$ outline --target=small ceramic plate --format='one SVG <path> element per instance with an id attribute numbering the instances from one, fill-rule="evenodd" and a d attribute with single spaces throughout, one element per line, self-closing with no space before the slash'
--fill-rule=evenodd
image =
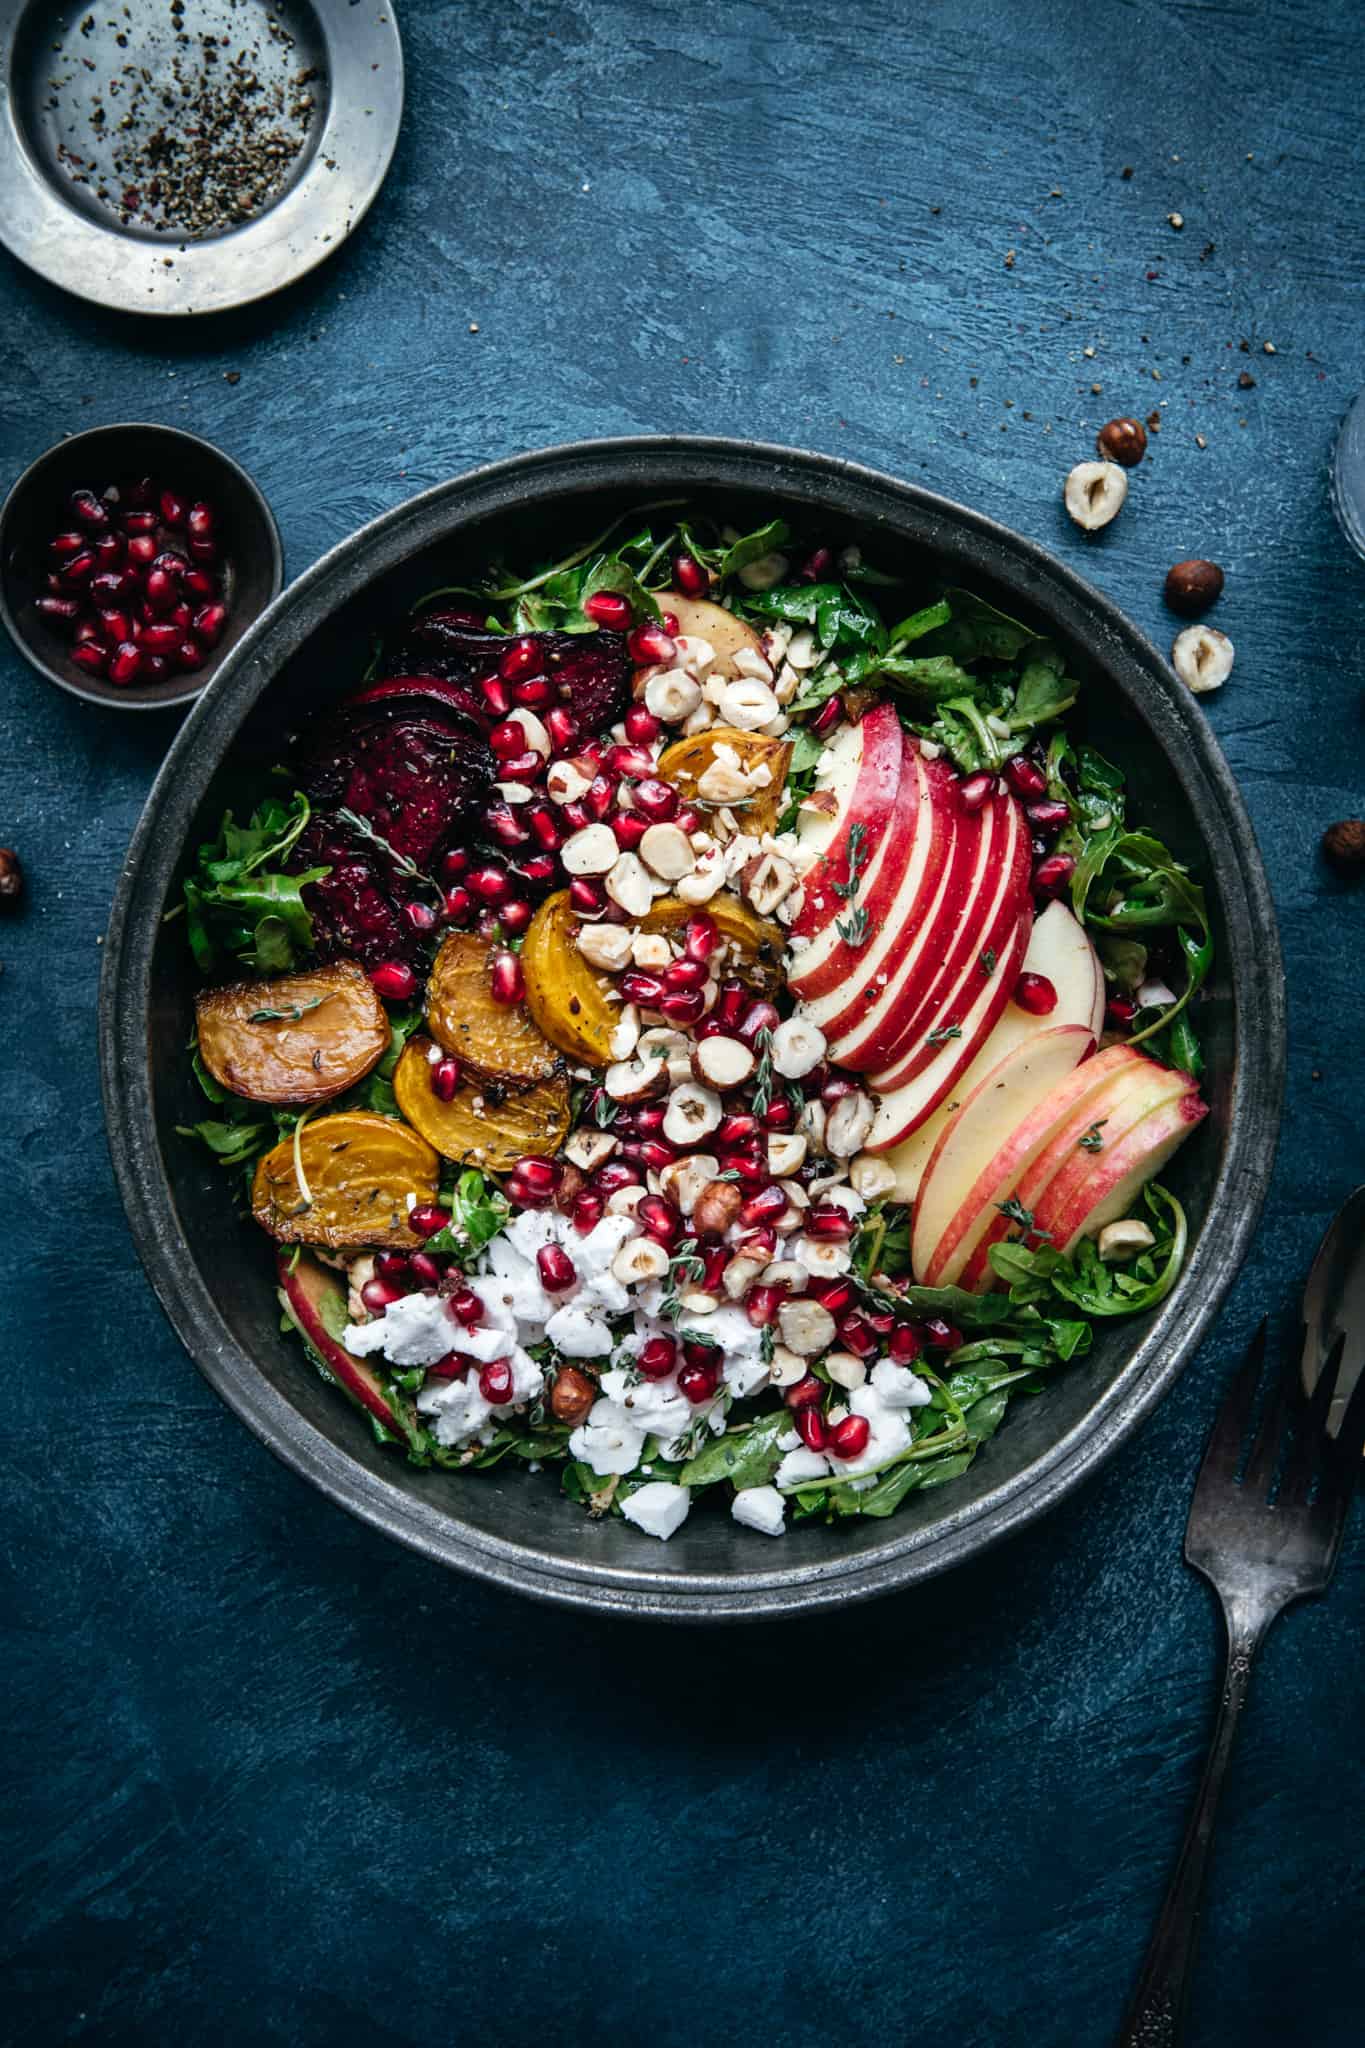
<path id="1" fill-rule="evenodd" d="M 0 0 L 0 243 L 47 280 L 95 304 L 122 311 L 175 316 L 216 312 L 264 298 L 305 274 L 339 246 L 369 208 L 387 172 L 404 103 L 402 53 L 392 7 L 383 0 L 167 0 L 156 6 L 57 5 L 48 0 Z"/>

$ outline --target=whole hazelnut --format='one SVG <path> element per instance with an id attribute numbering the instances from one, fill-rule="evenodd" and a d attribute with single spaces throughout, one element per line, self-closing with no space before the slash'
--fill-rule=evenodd
<path id="1" fill-rule="evenodd" d="M 1064 500 L 1066 509 L 1073 521 L 1085 531 L 1095 531 L 1109 524 L 1116 516 L 1126 499 L 1128 483 L 1124 469 L 1111 462 L 1084 462 L 1074 466 L 1064 481 Z"/>
<path id="2" fill-rule="evenodd" d="M 575 1427 L 585 1419 L 597 1399 L 598 1387 L 582 1370 L 565 1365 L 557 1372 L 550 1395 L 550 1410 L 557 1421 Z"/>
<path id="3" fill-rule="evenodd" d="M 691 1221 L 694 1232 L 700 1234 L 723 1234 L 734 1221 L 744 1201 L 743 1193 L 735 1183 L 718 1178 L 711 1181 L 703 1188 L 694 1205 Z"/>
<path id="4" fill-rule="evenodd" d="M 1203 558 L 1190 558 L 1176 563 L 1167 573 L 1164 588 L 1165 602 L 1170 609 L 1184 616 L 1196 616 L 1211 606 L 1221 594 L 1224 584 L 1224 574 L 1217 564 Z"/>
<path id="5" fill-rule="evenodd" d="M 1101 457 L 1130 469 L 1141 462 L 1147 447 L 1147 433 L 1142 423 L 1134 417 L 1118 417 L 1107 422 L 1097 433 L 1097 446 Z"/>
<path id="6" fill-rule="evenodd" d="M 1323 835 L 1322 844 L 1324 854 L 1333 867 L 1343 875 L 1357 876 L 1365 871 L 1365 819 L 1353 818 L 1340 821 L 1330 826 Z"/>
<path id="7" fill-rule="evenodd" d="M 23 893 L 23 872 L 18 856 L 12 849 L 0 847 L 0 910 L 10 911 L 16 909 Z"/>

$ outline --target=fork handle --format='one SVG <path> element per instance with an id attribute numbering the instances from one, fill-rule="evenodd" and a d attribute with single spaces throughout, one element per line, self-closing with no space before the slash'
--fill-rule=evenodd
<path id="1" fill-rule="evenodd" d="M 1223 1688 L 1207 1759 L 1177 1860 L 1149 1945 L 1135 1991 L 1118 2038 L 1118 2048 L 1173 2048 L 1182 2039 L 1207 1867 L 1220 1794 L 1248 1689 L 1252 1662 L 1269 1621 L 1263 1618 L 1234 1617 L 1225 1611 L 1227 1646 Z"/>

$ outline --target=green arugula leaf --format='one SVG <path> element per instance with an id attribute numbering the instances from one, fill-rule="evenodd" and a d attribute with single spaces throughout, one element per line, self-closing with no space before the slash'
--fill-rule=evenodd
<path id="1" fill-rule="evenodd" d="M 770 1483 L 783 1454 L 778 1448 L 778 1440 L 790 1428 L 791 1416 L 784 1407 L 739 1429 L 713 1439 L 683 1466 L 679 1483 L 694 1488 L 707 1486 L 722 1480 L 730 1480 L 737 1490 Z"/>

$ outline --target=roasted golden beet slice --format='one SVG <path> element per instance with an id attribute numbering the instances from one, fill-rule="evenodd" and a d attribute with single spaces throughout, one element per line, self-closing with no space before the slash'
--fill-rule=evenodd
<path id="1" fill-rule="evenodd" d="M 390 1043 L 390 1028 L 384 1008 L 362 968 L 353 961 L 341 961 L 271 980 L 257 980 L 204 991 L 196 999 L 198 1046 L 205 1067 L 220 1085 L 236 1094 L 263 1103 L 306 1106 L 327 1101 L 358 1083 L 376 1064 Z"/>
<path id="2" fill-rule="evenodd" d="M 677 741 L 666 748 L 658 761 L 658 775 L 678 788 L 689 803 L 731 808 L 744 832 L 756 834 L 774 830 L 782 805 L 782 794 L 792 747 L 786 739 L 715 725 L 706 731 Z M 751 782 L 755 770 L 767 765 L 768 781 Z"/>
<path id="3" fill-rule="evenodd" d="M 437 1152 L 420 1134 L 397 1119 L 369 1112 L 344 1112 L 312 1120 L 261 1158 L 253 1182 L 252 1209 L 257 1222 L 277 1240 L 318 1245 L 333 1249 L 357 1246 L 416 1247 L 421 1241 L 408 1225 L 409 1195 L 419 1207 L 435 1203 L 441 1166 Z"/>
<path id="4" fill-rule="evenodd" d="M 449 1103 L 432 1092 L 430 1054 L 434 1041 L 418 1034 L 409 1040 L 394 1070 L 393 1085 L 399 1109 L 410 1124 L 446 1158 L 469 1163 L 494 1172 L 508 1171 L 523 1155 L 552 1157 L 568 1133 L 570 1118 L 570 1090 L 566 1079 L 558 1078 L 515 1092 L 478 1079 L 465 1078 Z"/>
<path id="5" fill-rule="evenodd" d="M 605 994 L 607 984 L 582 955 L 577 944 L 578 919 L 571 908 L 566 890 L 551 896 L 539 907 L 528 928 L 521 955 L 527 1007 L 543 1035 L 568 1055 L 591 1066 L 605 1067 L 610 1061 L 610 1039 L 619 1015 L 619 1006 L 612 1007 Z"/>
<path id="6" fill-rule="evenodd" d="M 782 927 L 762 917 L 732 893 L 723 890 L 699 906 L 691 905 L 672 895 L 657 899 L 641 922 L 642 930 L 680 933 L 693 916 L 711 916 L 724 939 L 740 947 L 743 957 L 732 971 L 766 995 L 783 985 L 782 955 L 786 941 Z"/>
<path id="7" fill-rule="evenodd" d="M 471 932 L 455 932 L 445 939 L 433 964 L 426 992 L 426 1021 L 435 1040 L 483 1079 L 521 1088 L 550 1079 L 559 1070 L 559 1055 L 523 1005 L 497 1003 L 491 994 L 489 964 L 492 951 L 488 941 Z"/>

